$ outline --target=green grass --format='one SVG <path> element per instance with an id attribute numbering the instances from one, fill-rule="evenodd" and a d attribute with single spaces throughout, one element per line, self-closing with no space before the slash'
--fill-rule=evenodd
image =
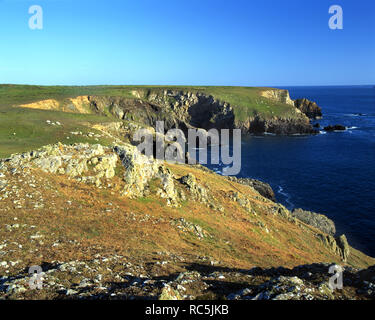
<path id="1" fill-rule="evenodd" d="M 244 121 L 254 114 L 258 114 L 267 119 L 274 116 L 283 117 L 289 117 L 294 115 L 294 108 L 288 105 L 276 103 L 260 96 L 260 92 L 265 88 L 245 87 L 173 86 L 54 86 L 6 85 L 0 85 L 0 158 L 8 156 L 13 153 L 31 150 L 47 144 L 59 142 L 68 144 L 78 142 L 100 143 L 107 144 L 111 142 L 107 139 L 96 141 L 87 137 L 69 135 L 70 131 L 85 131 L 89 130 L 83 123 L 97 123 L 115 120 L 108 111 L 105 115 L 89 114 L 78 114 L 54 111 L 20 108 L 15 108 L 20 105 L 53 98 L 62 104 L 68 98 L 76 97 L 82 95 L 95 95 L 118 96 L 129 98 L 136 98 L 131 91 L 136 90 L 140 93 L 141 99 L 147 100 L 150 92 L 169 90 L 178 90 L 211 95 L 218 100 L 230 103 L 234 109 L 236 121 Z M 52 126 L 47 124 L 46 120 L 62 122 L 63 126 Z M 70 140 L 65 138 L 70 136 Z"/>
<path id="2" fill-rule="evenodd" d="M 106 122 L 111 118 L 95 115 L 85 115 L 60 112 L 18 108 L 4 108 L 0 110 L 0 158 L 6 157 L 13 153 L 28 151 L 33 150 L 47 144 L 55 143 L 59 141 L 63 143 L 70 144 L 78 142 L 99 143 L 106 145 L 111 143 L 110 139 L 104 137 L 97 140 L 84 136 L 74 136 L 69 133 L 73 131 L 77 131 L 99 133 L 97 130 L 90 129 L 82 124 L 83 122 L 88 123 Z M 47 120 L 53 121 L 58 121 L 63 125 L 59 126 L 54 126 L 47 124 Z"/>

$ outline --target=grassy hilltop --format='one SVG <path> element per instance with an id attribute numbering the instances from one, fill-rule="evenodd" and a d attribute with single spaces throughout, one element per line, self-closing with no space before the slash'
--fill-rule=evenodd
<path id="1" fill-rule="evenodd" d="M 282 103 L 272 102 L 260 95 L 260 92 L 270 88 L 252 87 L 237 87 L 215 86 L 41 86 L 19 85 L 0 85 L 0 107 L 6 107 L 29 103 L 47 99 L 55 99 L 62 102 L 67 98 L 85 95 L 92 95 L 115 96 L 133 98 L 132 91 L 137 89 L 157 91 L 172 90 L 176 90 L 187 91 L 196 93 L 200 92 L 213 96 L 219 100 L 227 102 L 236 107 L 235 111 L 238 116 L 244 117 L 251 114 L 256 111 L 263 115 L 271 115 L 272 110 L 278 115 L 282 115 L 292 113 L 293 109 L 292 107 Z"/>

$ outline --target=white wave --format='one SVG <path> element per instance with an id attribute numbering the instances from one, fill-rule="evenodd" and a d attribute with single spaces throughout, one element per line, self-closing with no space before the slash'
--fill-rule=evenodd
<path id="1" fill-rule="evenodd" d="M 285 202 L 288 204 L 290 208 L 294 208 L 294 204 L 290 201 L 291 197 L 287 192 L 284 192 L 284 190 L 282 186 L 278 186 L 278 190 L 277 192 L 285 197 Z"/>
<path id="2" fill-rule="evenodd" d="M 343 114 L 344 116 L 357 117 L 363 116 L 367 116 L 369 114 L 361 113 L 356 113 L 352 114 Z"/>

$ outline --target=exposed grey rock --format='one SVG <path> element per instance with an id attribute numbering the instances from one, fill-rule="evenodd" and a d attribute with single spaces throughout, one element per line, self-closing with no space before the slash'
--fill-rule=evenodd
<path id="1" fill-rule="evenodd" d="M 204 203 L 206 203 L 210 201 L 206 188 L 201 185 L 197 182 L 196 178 L 193 174 L 189 173 L 189 174 L 180 178 L 180 182 L 188 187 L 194 198 Z"/>
<path id="2" fill-rule="evenodd" d="M 335 239 L 337 243 L 337 244 L 341 251 L 341 254 L 343 261 L 347 261 L 347 259 L 350 253 L 350 248 L 346 237 L 344 234 Z"/>
<path id="3" fill-rule="evenodd" d="M 291 213 L 292 215 L 305 223 L 317 228 L 326 233 L 333 236 L 335 235 L 336 231 L 335 225 L 333 221 L 324 215 L 301 209 L 294 209 Z"/>
<path id="4" fill-rule="evenodd" d="M 335 253 L 340 256 L 343 261 L 346 262 L 348 257 L 350 253 L 350 248 L 347 240 L 345 235 L 342 235 L 336 238 L 330 235 L 318 234 L 317 233 L 317 237 L 320 238 L 325 246 Z"/>

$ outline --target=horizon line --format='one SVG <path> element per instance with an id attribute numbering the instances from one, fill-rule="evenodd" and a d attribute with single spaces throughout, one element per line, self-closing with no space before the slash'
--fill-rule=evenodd
<path id="1" fill-rule="evenodd" d="M 73 84 L 75 85 L 69 84 L 38 84 L 16 83 L 0 83 L 0 86 L 28 86 L 51 87 L 86 87 L 105 86 L 142 87 L 238 87 L 259 88 L 266 87 L 270 88 L 287 87 L 356 87 L 375 87 L 375 84 L 332 84 L 328 85 L 324 84 L 314 85 L 214 85 L 192 84 L 187 85 L 175 84 Z"/>

